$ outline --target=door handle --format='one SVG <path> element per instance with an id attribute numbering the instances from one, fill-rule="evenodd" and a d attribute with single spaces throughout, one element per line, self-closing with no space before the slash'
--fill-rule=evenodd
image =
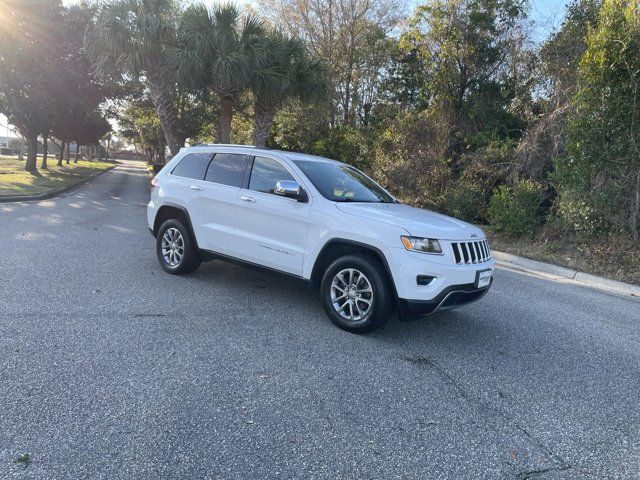
<path id="1" fill-rule="evenodd" d="M 195 185 L 191 185 L 190 188 L 192 190 L 199 191 L 203 191 L 203 188 L 199 186 Z"/>
<path id="2" fill-rule="evenodd" d="M 241 196 L 240 199 L 244 201 L 250 202 L 254 202 L 256 201 L 253 197 L 245 196 Z"/>

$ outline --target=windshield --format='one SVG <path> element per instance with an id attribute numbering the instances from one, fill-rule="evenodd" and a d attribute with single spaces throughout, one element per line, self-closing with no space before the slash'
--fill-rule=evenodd
<path id="1" fill-rule="evenodd" d="M 294 162 L 310 180 L 318 191 L 327 199 L 337 202 L 360 202 L 393 203 L 397 202 L 382 187 L 355 168 L 339 163 L 298 160 Z"/>

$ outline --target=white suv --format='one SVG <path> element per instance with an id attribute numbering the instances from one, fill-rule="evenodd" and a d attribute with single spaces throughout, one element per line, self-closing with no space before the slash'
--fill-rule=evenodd
<path id="1" fill-rule="evenodd" d="M 363 332 L 384 325 L 397 305 L 401 318 L 405 319 L 466 304 L 481 298 L 490 288 L 494 263 L 484 233 L 474 226 L 446 216 L 401 204 L 377 183 L 352 166 L 320 157 L 237 145 L 208 145 L 184 148 L 152 180 L 151 199 L 147 208 L 148 225 L 156 240 L 157 257 L 163 269 L 171 274 L 185 274 L 197 269 L 202 260 L 227 259 L 282 272 L 306 280 L 319 289 L 326 314 L 337 327 L 353 332 Z"/>

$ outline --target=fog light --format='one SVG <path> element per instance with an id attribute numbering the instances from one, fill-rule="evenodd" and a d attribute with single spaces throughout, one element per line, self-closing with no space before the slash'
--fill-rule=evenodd
<path id="1" fill-rule="evenodd" d="M 436 279 L 436 277 L 432 276 L 422 275 L 418 275 L 417 278 L 417 284 L 420 286 L 428 286 L 432 284 Z"/>

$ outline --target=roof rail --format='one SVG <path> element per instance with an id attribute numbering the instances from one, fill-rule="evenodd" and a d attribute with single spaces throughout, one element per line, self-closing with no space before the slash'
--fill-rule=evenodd
<path id="1" fill-rule="evenodd" d="M 217 143 L 209 144 L 204 143 L 200 144 L 192 145 L 194 147 L 211 147 L 215 146 L 230 147 L 254 148 L 258 148 L 267 149 L 266 147 L 256 147 L 255 145 L 233 144 L 225 144 Z"/>

